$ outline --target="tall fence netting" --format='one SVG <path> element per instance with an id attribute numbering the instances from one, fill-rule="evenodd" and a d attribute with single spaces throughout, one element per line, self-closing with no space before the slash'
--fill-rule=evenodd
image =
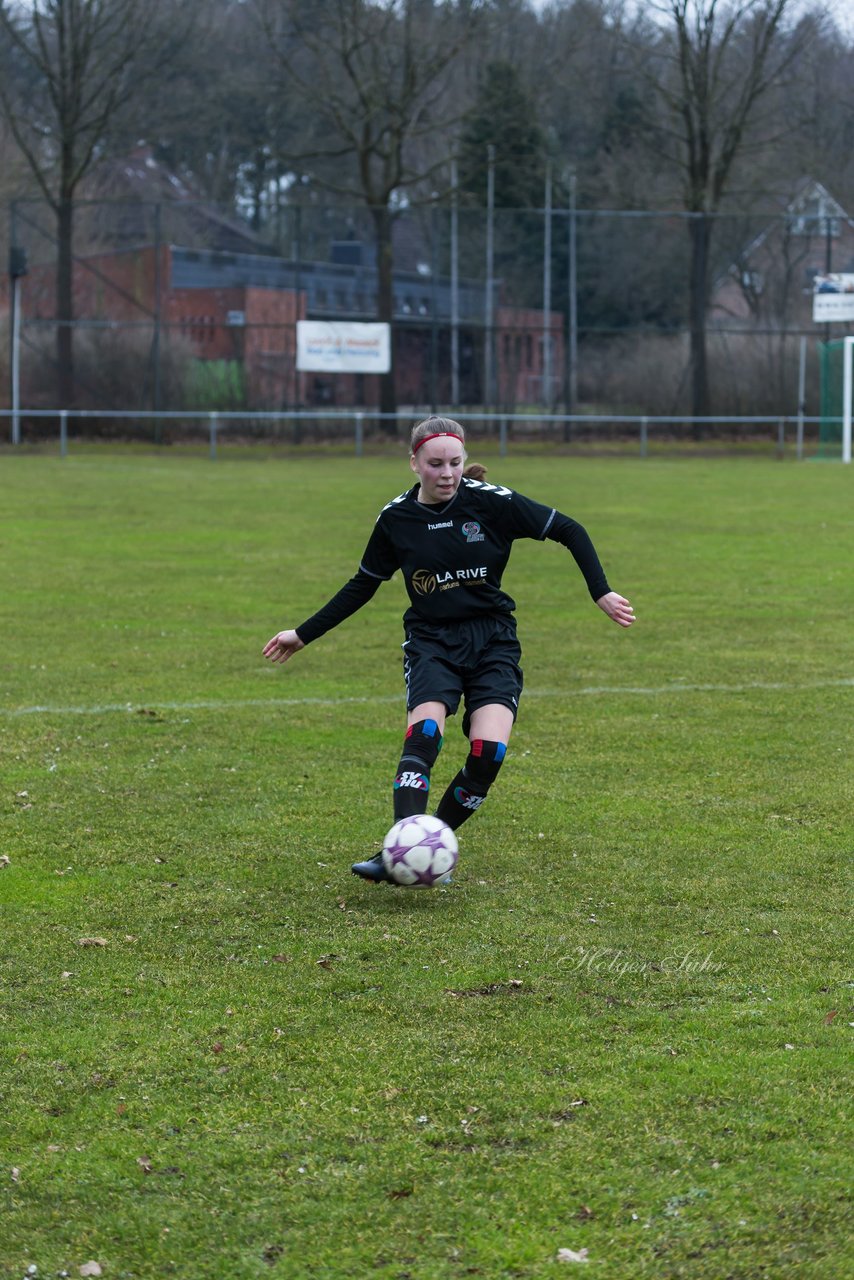
<path id="1" fill-rule="evenodd" d="M 57 331 L 65 325 L 73 332 L 73 405 L 171 411 L 334 409 L 376 406 L 376 385 L 371 376 L 301 375 L 296 368 L 296 323 L 301 318 L 372 320 L 378 308 L 376 221 L 367 208 L 336 205 L 284 205 L 257 231 L 227 210 L 183 200 L 151 202 L 81 202 L 75 211 L 70 315 L 62 315 L 57 293 L 59 250 L 54 211 L 39 201 L 15 201 L 4 223 L 4 258 L 11 244 L 26 254 L 28 274 L 20 279 L 20 401 L 23 409 L 56 406 L 59 381 Z M 692 404 L 691 222 L 680 214 L 555 209 L 495 211 L 491 227 L 485 209 L 440 205 L 398 210 L 393 221 L 394 388 L 401 409 L 488 407 L 510 414 L 559 409 L 604 414 L 688 414 Z M 818 343 L 831 335 L 810 318 L 815 271 L 845 268 L 854 258 L 854 234 L 846 222 L 780 217 L 727 216 L 710 219 L 705 320 L 710 413 L 725 416 L 796 412 L 802 339 L 806 339 L 805 411 L 821 411 Z M 0 336 L 0 403 L 8 403 L 10 344 L 7 332 Z M 8 282 L 0 311 L 8 317 Z"/>

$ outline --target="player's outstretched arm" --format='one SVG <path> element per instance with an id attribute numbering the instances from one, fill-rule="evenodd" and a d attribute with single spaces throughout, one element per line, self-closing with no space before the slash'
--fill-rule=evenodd
<path id="1" fill-rule="evenodd" d="M 595 603 L 615 622 L 622 627 L 629 627 L 635 620 L 634 611 L 629 601 L 617 593 L 612 591 L 598 598 Z"/>
<path id="2" fill-rule="evenodd" d="M 263 649 L 263 655 L 274 662 L 284 662 L 305 646 L 295 630 L 282 630 L 270 639 Z"/>

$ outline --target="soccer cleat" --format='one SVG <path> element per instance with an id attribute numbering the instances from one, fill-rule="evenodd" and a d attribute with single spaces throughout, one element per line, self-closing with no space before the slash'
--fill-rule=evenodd
<path id="1" fill-rule="evenodd" d="M 352 872 L 362 878 L 376 883 L 385 882 L 391 883 L 394 887 L 399 887 L 398 883 L 389 876 L 386 870 L 380 853 L 371 858 L 361 862 L 354 863 L 351 868 Z M 452 880 L 450 873 L 436 883 L 443 886 L 451 884 Z"/>
<path id="2" fill-rule="evenodd" d="M 352 873 L 362 878 L 376 883 L 383 882 L 395 883 L 388 874 L 383 863 L 382 852 L 366 860 L 354 863 L 351 868 Z"/>

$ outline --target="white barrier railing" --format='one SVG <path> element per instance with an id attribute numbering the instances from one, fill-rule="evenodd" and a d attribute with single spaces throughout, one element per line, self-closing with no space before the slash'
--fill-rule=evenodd
<path id="1" fill-rule="evenodd" d="M 11 419 L 11 444 L 21 444 L 21 420 L 55 420 L 59 428 L 60 457 L 68 456 L 68 421 L 193 422 L 207 424 L 210 458 L 216 460 L 221 430 L 249 423 L 278 425 L 293 422 L 297 440 L 301 435 L 298 427 L 303 423 L 337 421 L 353 423 L 354 456 L 363 457 L 366 419 L 371 422 L 415 420 L 425 414 L 400 411 L 393 415 L 371 410 L 206 411 L 161 412 L 124 410 L 42 409 L 20 410 L 0 409 L 0 420 Z M 843 424 L 843 418 L 822 418 L 794 415 L 693 417 L 684 415 L 564 414 L 552 413 L 522 414 L 458 411 L 451 415 L 462 423 L 489 423 L 496 429 L 500 456 L 507 457 L 512 425 L 517 424 L 529 427 L 546 424 L 564 428 L 600 426 L 633 426 L 637 429 L 640 457 L 648 456 L 650 426 L 681 426 L 692 432 L 698 427 L 776 426 L 776 451 L 781 458 L 785 452 L 787 428 L 794 427 L 796 458 L 804 458 L 804 426 L 826 422 Z M 848 458 L 841 449 L 841 460 L 850 461 L 850 450 Z"/>

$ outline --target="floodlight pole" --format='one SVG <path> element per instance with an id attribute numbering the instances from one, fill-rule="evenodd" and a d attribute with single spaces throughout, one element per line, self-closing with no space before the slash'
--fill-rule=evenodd
<path id="1" fill-rule="evenodd" d="M 486 405 L 491 405 L 493 398 L 493 336 L 494 314 L 493 298 L 494 278 L 494 209 L 495 187 L 495 146 L 489 143 L 487 147 L 488 164 L 487 191 L 486 264 L 485 321 L 484 379 L 484 400 Z"/>
<path id="2" fill-rule="evenodd" d="M 450 265 L 451 359 L 451 403 L 456 409 L 460 405 L 459 355 L 459 236 L 458 217 L 459 201 L 457 161 L 451 160 L 451 209 L 450 242 L 451 261 Z"/>
<path id="3" fill-rule="evenodd" d="M 577 177 L 573 167 L 569 176 L 568 247 L 568 327 L 567 414 L 575 414 L 577 410 L 578 391 L 577 378 L 578 356 L 577 272 Z M 564 428 L 564 437 L 568 442 L 571 432 L 571 424 L 567 422 Z"/>
<path id="4" fill-rule="evenodd" d="M 153 362 L 152 408 L 156 413 L 162 409 L 161 366 L 162 287 L 161 272 L 162 211 L 160 202 L 156 202 L 154 208 L 154 252 L 153 273 L 154 303 Z"/>
<path id="5" fill-rule="evenodd" d="M 21 336 L 21 279 L 28 271 L 26 250 L 17 245 L 16 209 L 14 201 L 11 206 L 11 243 L 9 252 L 10 304 L 10 398 L 12 414 L 11 439 L 13 446 L 21 443 L 20 405 L 20 358 Z"/>
<path id="6" fill-rule="evenodd" d="M 804 424 L 806 391 L 806 356 L 807 338 L 802 335 L 800 339 L 799 362 L 798 393 L 797 438 L 796 456 L 799 461 L 803 459 L 804 443 Z"/>
<path id="7" fill-rule="evenodd" d="M 17 446 L 21 441 L 20 418 L 20 329 L 21 325 L 20 278 L 13 275 L 11 282 L 11 358 L 10 366 L 11 376 L 12 444 Z"/>
<path id="8" fill-rule="evenodd" d="M 439 237 L 438 222 L 438 208 L 434 203 L 431 208 L 431 298 L 430 302 L 431 324 L 430 353 L 430 388 L 431 412 L 434 416 L 437 412 L 438 398 L 438 323 L 437 306 L 438 302 L 437 283 L 439 267 L 438 241 Z"/>
<path id="9" fill-rule="evenodd" d="M 843 448 L 842 459 L 843 463 L 851 464 L 852 459 L 852 391 L 854 391 L 854 336 L 846 336 L 843 341 Z"/>
<path id="10" fill-rule="evenodd" d="M 545 189 L 544 229 L 543 292 L 543 391 L 542 402 L 547 409 L 551 408 L 552 358 L 551 343 L 551 270 L 552 246 L 552 169 L 550 159 L 546 166 Z"/>

